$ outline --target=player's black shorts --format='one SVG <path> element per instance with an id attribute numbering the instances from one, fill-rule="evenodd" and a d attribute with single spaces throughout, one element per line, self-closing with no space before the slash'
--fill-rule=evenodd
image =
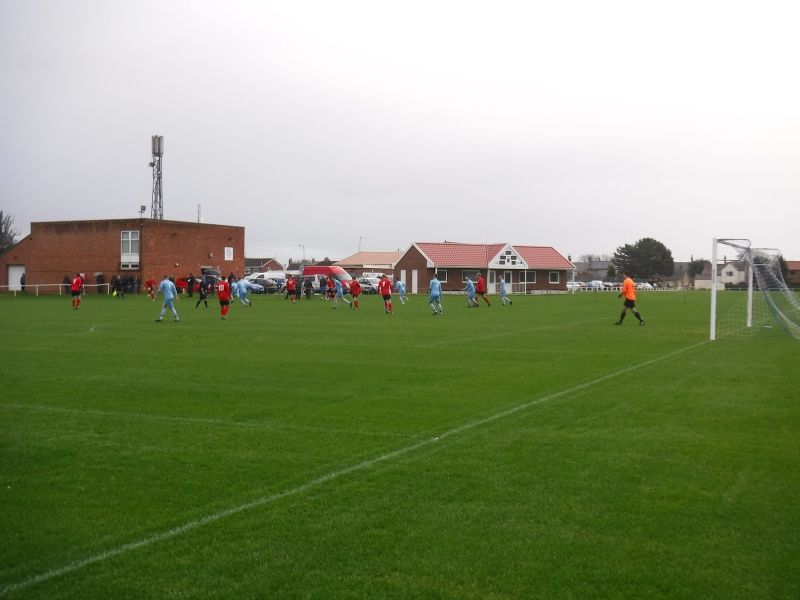
<path id="1" fill-rule="evenodd" d="M 222 306 L 227 306 L 229 305 L 229 301 L 227 300 L 219 300 L 219 304 Z"/>
<path id="2" fill-rule="evenodd" d="M 71 291 L 71 295 L 74 297 L 82 296 L 81 295 L 81 291 Z"/>
<path id="3" fill-rule="evenodd" d="M 635 306 L 635 302 L 634 300 L 626 299 L 624 303 L 624 306 L 627 308 L 634 308 Z"/>
<path id="4" fill-rule="evenodd" d="M 388 301 L 387 302 L 391 300 L 391 296 L 390 294 L 388 295 L 384 295 L 382 296 L 384 301 Z"/>

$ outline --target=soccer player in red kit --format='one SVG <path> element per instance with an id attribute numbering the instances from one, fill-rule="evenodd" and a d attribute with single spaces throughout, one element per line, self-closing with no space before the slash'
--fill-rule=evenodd
<path id="1" fill-rule="evenodd" d="M 328 299 L 333 299 L 335 296 L 335 285 L 332 278 L 329 275 L 327 278 L 327 291 Z"/>
<path id="2" fill-rule="evenodd" d="M 73 309 L 79 309 L 81 301 L 81 296 L 83 291 L 83 287 L 84 283 L 80 273 L 76 273 L 75 277 L 72 281 L 70 288 L 72 297 L 72 303 Z"/>
<path id="3" fill-rule="evenodd" d="M 290 298 L 292 303 L 296 303 L 296 289 L 297 283 L 293 276 L 289 275 L 285 285 L 288 297 Z"/>
<path id="4" fill-rule="evenodd" d="M 227 280 L 223 278 L 216 285 L 217 294 L 220 305 L 221 314 L 221 318 L 227 320 L 227 313 L 228 313 L 231 296 L 231 291 L 229 283 Z"/>
<path id="5" fill-rule="evenodd" d="M 379 281 L 378 286 L 378 292 L 382 295 L 384 302 L 385 310 L 386 314 L 393 314 L 391 295 L 391 282 L 384 273 Z"/>
<path id="6" fill-rule="evenodd" d="M 359 296 L 362 290 L 360 284 L 357 279 L 353 279 L 350 283 L 349 291 L 353 298 L 351 308 L 355 309 L 359 309 Z"/>
<path id="7" fill-rule="evenodd" d="M 478 277 L 476 283 L 476 294 L 482 298 L 486 302 L 487 306 L 490 306 L 490 302 L 486 296 L 486 284 L 482 274 L 478 271 Z"/>
<path id="8" fill-rule="evenodd" d="M 145 281 L 145 288 L 147 293 L 154 302 L 156 297 L 157 288 L 158 284 L 152 277 Z"/>

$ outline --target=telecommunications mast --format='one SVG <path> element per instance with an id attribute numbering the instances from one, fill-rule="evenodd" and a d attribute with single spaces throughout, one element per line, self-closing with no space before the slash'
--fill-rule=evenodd
<path id="1" fill-rule="evenodd" d="M 154 135 L 151 140 L 152 150 L 152 161 L 147 165 L 153 168 L 153 185 L 152 192 L 151 219 L 163 220 L 163 201 L 162 178 L 162 159 L 164 148 L 164 136 Z"/>

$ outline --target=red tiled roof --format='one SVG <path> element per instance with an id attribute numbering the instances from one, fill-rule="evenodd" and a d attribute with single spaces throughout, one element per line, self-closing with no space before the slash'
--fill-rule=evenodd
<path id="1" fill-rule="evenodd" d="M 800 270 L 800 261 L 788 261 L 787 259 L 786 263 L 788 270 L 794 271 L 799 270 Z"/>
<path id="2" fill-rule="evenodd" d="M 418 242 L 414 244 L 438 267 L 478 267 L 485 268 L 508 244 L 504 243 L 486 244 L 473 244 L 450 242 Z M 574 265 L 553 248 L 548 246 L 532 246 L 510 245 L 528 265 L 530 269 L 572 269 Z"/>
<path id="3" fill-rule="evenodd" d="M 574 267 L 570 261 L 553 248 L 548 246 L 531 246 L 513 245 L 513 248 L 517 250 L 521 258 L 528 264 L 530 269 L 565 269 L 570 270 Z"/>
<path id="4" fill-rule="evenodd" d="M 415 245 L 438 267 L 485 267 L 491 259 L 495 257 L 505 246 L 505 244 L 473 244 L 450 242 L 419 242 Z"/>
<path id="5" fill-rule="evenodd" d="M 403 255 L 405 251 L 379 252 L 368 252 L 358 252 L 335 263 L 340 266 L 351 266 L 358 267 L 366 265 L 383 265 L 393 267 Z"/>

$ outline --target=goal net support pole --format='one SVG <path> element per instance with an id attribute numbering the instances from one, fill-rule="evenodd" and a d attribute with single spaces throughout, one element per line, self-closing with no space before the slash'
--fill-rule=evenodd
<path id="1" fill-rule="evenodd" d="M 745 262 L 747 282 L 747 303 L 745 319 L 746 328 L 752 328 L 753 298 L 753 283 L 754 277 L 753 258 L 750 246 L 750 240 L 744 239 L 724 239 L 712 238 L 711 295 L 710 340 L 714 341 L 717 337 L 716 325 L 717 321 L 718 254 L 718 244 L 722 243 L 736 249 L 739 253 L 739 260 Z"/>
<path id="2" fill-rule="evenodd" d="M 716 328 L 717 294 L 717 238 L 712 238 L 712 245 L 711 272 L 711 290 L 710 313 L 710 340 L 712 341 L 716 340 Z"/>

